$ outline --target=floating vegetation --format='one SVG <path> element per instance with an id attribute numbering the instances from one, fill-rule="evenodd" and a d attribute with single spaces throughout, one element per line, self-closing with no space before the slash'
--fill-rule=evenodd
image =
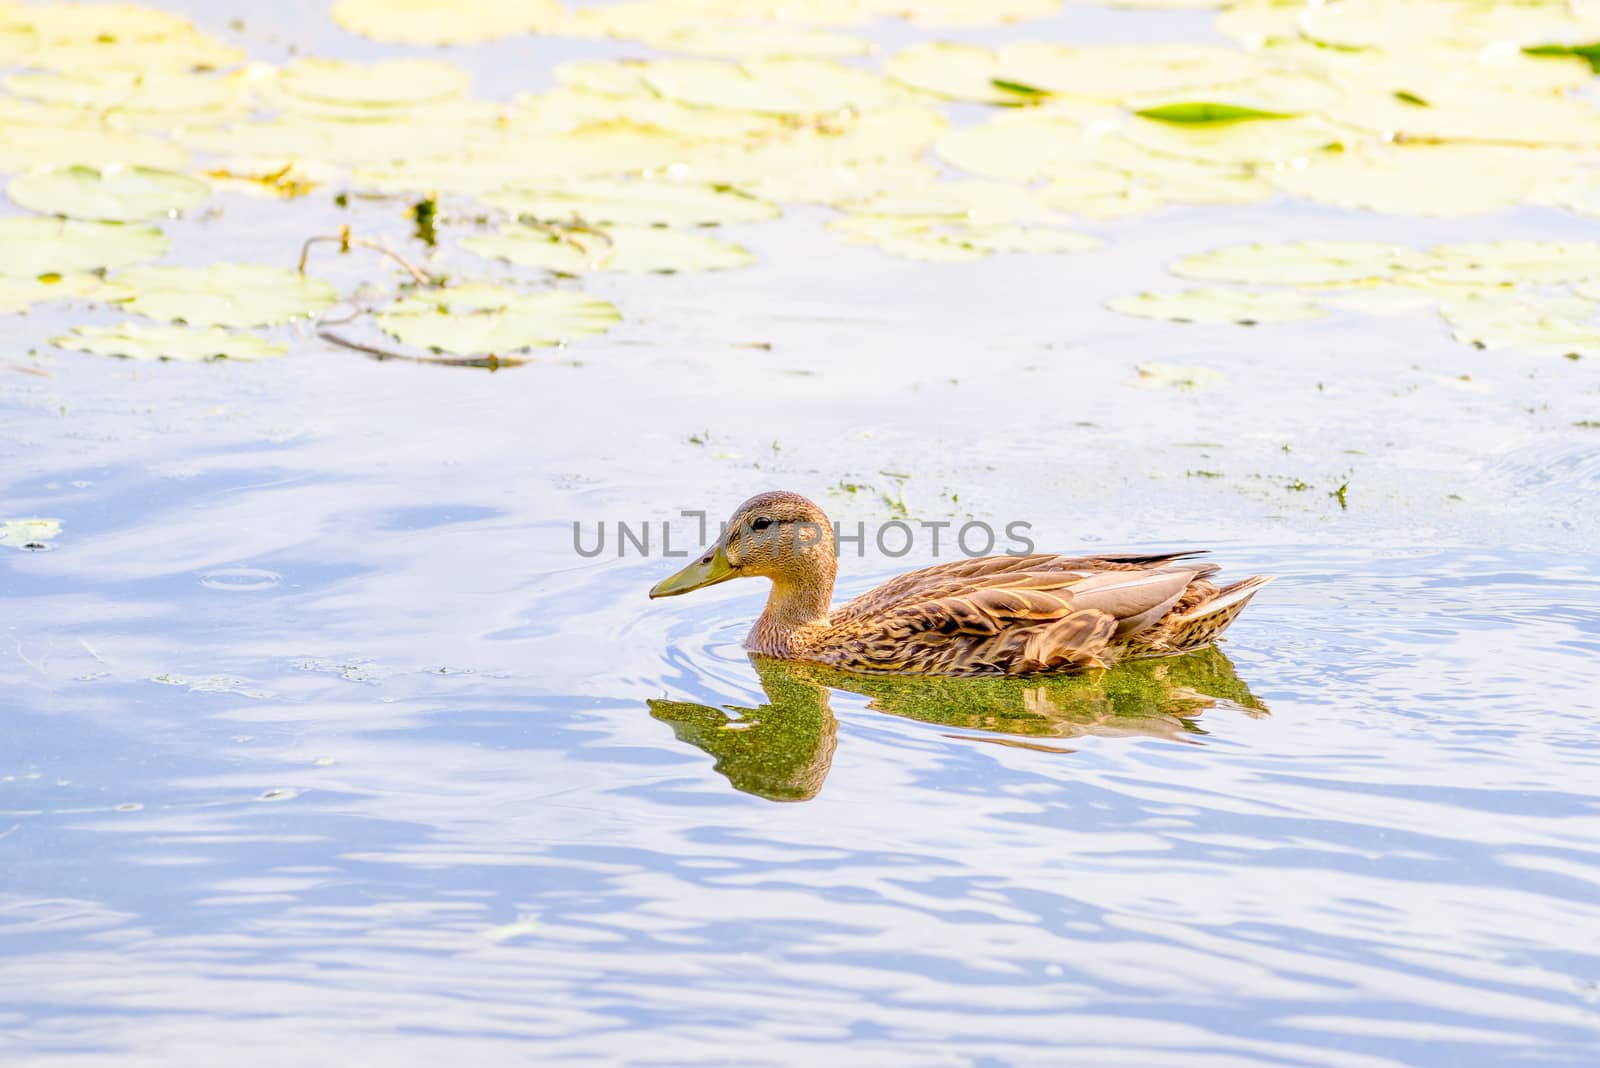
<path id="1" fill-rule="evenodd" d="M 0 547 L 32 551 L 41 551 L 49 548 L 49 542 L 61 534 L 62 526 L 60 520 L 40 518 L 0 519 Z"/>
<path id="2" fill-rule="evenodd" d="M 1505 6 L 1468 0 L 1334 0 L 1318 6 L 1201 0 L 1117 0 L 1130 7 L 1216 7 L 1222 43 L 924 40 L 880 56 L 863 31 L 886 19 L 930 27 L 994 27 L 1058 14 L 1061 0 L 640 0 L 578 9 L 553 0 L 337 0 L 332 22 L 382 43 L 454 47 L 529 34 L 635 42 L 661 53 L 652 59 L 580 59 L 559 66 L 554 88 L 498 101 L 474 96 L 469 66 L 450 54 L 360 61 L 299 55 L 279 65 L 258 62 L 178 15 L 130 4 L 4 5 L 0 12 L 0 165 L 11 201 L 41 218 L 0 219 L 0 301 L 13 312 L 47 300 L 114 300 L 132 314 L 196 325 L 266 327 L 327 311 L 339 295 L 321 281 L 286 279 L 285 264 L 200 264 L 133 270 L 168 253 L 163 219 L 226 211 L 233 193 L 293 202 L 326 188 L 340 202 L 402 196 L 420 250 L 482 257 L 465 285 L 416 267 L 384 294 L 373 278 L 355 293 L 356 318 L 375 311 L 424 349 L 489 358 L 592 335 L 616 321 L 615 307 L 568 291 L 541 293 L 516 271 L 664 275 L 743 267 L 756 261 L 743 237 L 702 231 L 767 224 L 789 204 L 826 205 L 834 240 L 922 263 L 956 263 L 996 255 L 1079 255 L 1116 240 L 1117 220 L 1173 208 L 1254 203 L 1287 196 L 1351 211 L 1455 217 L 1529 206 L 1600 218 L 1600 112 L 1589 95 L 1600 50 L 1600 9 L 1547 0 Z M 1581 242 L 1447 254 L 1368 243 L 1305 242 L 1201 253 L 1174 264 L 1174 273 L 1210 288 L 1116 300 L 1119 312 L 1189 322 L 1258 323 L 1312 319 L 1337 311 L 1387 315 L 1450 306 L 1457 337 L 1491 348 L 1592 350 L 1589 315 L 1525 286 L 1595 284 L 1600 258 Z M 1491 287 L 1517 287 L 1518 331 L 1473 294 Z M 512 297 L 482 306 L 483 284 Z M 76 349 L 107 339 L 68 333 Z M 175 333 L 157 346 L 191 352 Z M 105 287 L 80 276 L 111 271 Z"/>
<path id="3" fill-rule="evenodd" d="M 1600 242 L 1517 240 L 1447 244 L 1425 249 L 1380 242 L 1319 240 L 1238 245 L 1183 257 L 1171 265 L 1171 273 L 1187 279 L 1252 285 L 1277 284 L 1279 290 L 1210 288 L 1171 293 L 1145 293 L 1109 301 L 1107 307 L 1124 314 L 1192 323 L 1265 323 L 1317 318 L 1336 310 L 1378 315 L 1436 312 L 1451 326 L 1454 339 L 1481 349 L 1510 349 L 1531 354 L 1576 357 L 1600 355 Z"/>
<path id="4" fill-rule="evenodd" d="M 32 171 L 13 180 L 6 190 L 12 202 L 33 211 L 78 219 L 113 222 L 134 222 L 164 217 L 202 205 L 210 197 L 210 186 L 203 180 L 184 174 L 147 167 L 115 164 L 102 168 L 77 165 Z"/>
<path id="5" fill-rule="evenodd" d="M 152 326 L 130 321 L 113 327 L 87 325 L 75 326 L 69 334 L 52 338 L 51 343 L 61 348 L 81 352 L 140 360 L 200 361 L 216 359 L 247 361 L 285 355 L 288 346 L 251 334 L 230 332 L 219 328 L 204 329 L 179 326 Z"/>
<path id="6" fill-rule="evenodd" d="M 331 284 L 292 270 L 245 264 L 219 262 L 203 268 L 159 267 L 137 267 L 115 275 L 111 282 L 130 291 L 128 297 L 118 300 L 124 309 L 155 319 L 182 322 L 191 325 L 241 327 L 266 326 L 314 316 L 335 304 L 338 294 Z"/>
<path id="7" fill-rule="evenodd" d="M 447 289 L 417 290 L 376 313 L 379 326 L 399 341 L 435 352 L 466 356 L 484 353 L 503 353 L 564 344 L 577 338 L 603 333 L 622 319 L 616 308 L 609 302 L 568 291 L 525 293 L 501 285 L 467 282 Z"/>
<path id="8" fill-rule="evenodd" d="M 158 227 L 35 217 L 0 218 L 0 275 L 25 278 L 118 268 L 160 257 L 169 247 L 168 239 Z"/>

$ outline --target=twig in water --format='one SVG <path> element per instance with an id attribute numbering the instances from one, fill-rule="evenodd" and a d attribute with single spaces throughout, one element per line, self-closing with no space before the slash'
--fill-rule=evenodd
<path id="1" fill-rule="evenodd" d="M 360 247 L 375 251 L 395 261 L 419 284 L 432 287 L 439 285 L 439 281 L 395 250 L 385 242 L 351 236 L 349 226 L 344 226 L 338 235 L 321 235 L 310 237 L 304 242 L 297 270 L 304 274 L 311 247 L 316 244 L 339 243 L 341 253 L 347 252 L 353 247 Z"/>

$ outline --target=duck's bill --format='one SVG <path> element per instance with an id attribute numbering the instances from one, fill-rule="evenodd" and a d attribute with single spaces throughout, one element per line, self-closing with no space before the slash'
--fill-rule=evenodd
<path id="1" fill-rule="evenodd" d="M 736 576 L 737 572 L 728 561 L 723 549 L 719 544 L 712 552 L 687 566 L 675 574 L 655 585 L 649 592 L 650 599 L 679 595 L 720 583 Z"/>

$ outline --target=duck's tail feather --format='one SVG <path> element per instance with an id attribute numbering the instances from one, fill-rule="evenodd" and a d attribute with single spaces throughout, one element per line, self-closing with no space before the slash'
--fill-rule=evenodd
<path id="1" fill-rule="evenodd" d="M 1237 618 L 1259 590 L 1273 580 L 1273 576 L 1253 576 L 1219 589 L 1212 597 L 1170 620 L 1172 631 L 1168 641 L 1173 648 L 1186 650 L 1197 648 L 1215 641 Z"/>

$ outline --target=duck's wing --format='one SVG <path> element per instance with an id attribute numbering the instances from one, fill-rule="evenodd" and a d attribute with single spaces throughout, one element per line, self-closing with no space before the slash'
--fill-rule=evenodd
<path id="1" fill-rule="evenodd" d="M 1173 564 L 1176 555 L 1148 557 L 1155 567 L 1105 559 L 1046 556 L 981 558 L 928 568 L 902 576 L 845 604 L 831 615 L 829 645 L 840 652 L 841 660 L 865 670 L 935 672 L 953 674 L 1020 674 L 1099 665 L 1108 642 L 1141 633 L 1177 604 L 1193 582 L 1215 569 L 1207 566 Z"/>

